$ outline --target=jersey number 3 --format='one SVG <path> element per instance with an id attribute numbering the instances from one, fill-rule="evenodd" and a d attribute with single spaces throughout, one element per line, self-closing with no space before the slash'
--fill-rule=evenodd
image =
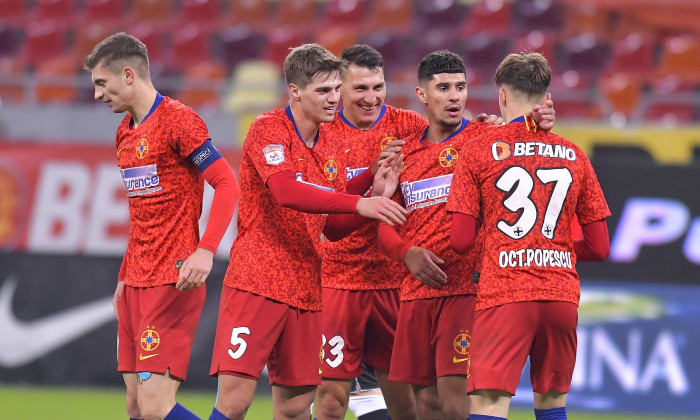
<path id="1" fill-rule="evenodd" d="M 513 166 L 503 172 L 495 184 L 498 189 L 509 194 L 503 202 L 504 207 L 513 213 L 522 212 L 512 225 L 501 219 L 497 224 L 498 229 L 512 239 L 520 239 L 526 236 L 536 224 L 539 210 L 530 197 L 535 185 L 535 180 L 523 167 Z M 554 183 L 554 187 L 548 200 L 541 229 L 542 236 L 553 240 L 560 214 L 569 191 L 573 178 L 568 168 L 542 168 L 535 171 L 537 179 L 543 184 Z"/>

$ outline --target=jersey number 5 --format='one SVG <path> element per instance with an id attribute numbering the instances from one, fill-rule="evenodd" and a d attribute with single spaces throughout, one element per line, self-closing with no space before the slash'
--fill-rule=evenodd
<path id="1" fill-rule="evenodd" d="M 504 207 L 513 213 L 522 212 L 512 225 L 501 219 L 497 224 L 497 228 L 512 239 L 520 239 L 526 236 L 537 222 L 538 214 L 538 209 L 530 197 L 535 185 L 535 180 L 523 167 L 513 166 L 503 172 L 495 184 L 498 189 L 509 194 L 503 202 Z M 535 171 L 537 179 L 543 184 L 548 184 L 554 182 L 554 187 L 548 200 L 541 229 L 542 236 L 553 240 L 560 214 L 569 191 L 573 178 L 568 168 L 542 168 Z"/>
<path id="2" fill-rule="evenodd" d="M 250 329 L 247 327 L 234 327 L 232 331 L 231 341 L 230 342 L 232 346 L 239 346 L 235 351 L 231 348 L 228 349 L 228 354 L 234 359 L 239 359 L 243 355 L 247 348 L 247 344 L 245 340 L 239 335 L 243 334 L 246 335 L 250 335 Z"/>

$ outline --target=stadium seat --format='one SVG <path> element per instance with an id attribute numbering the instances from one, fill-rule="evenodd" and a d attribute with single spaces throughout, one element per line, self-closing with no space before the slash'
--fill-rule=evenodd
<path id="1" fill-rule="evenodd" d="M 114 33 L 110 26 L 99 23 L 92 23 L 75 32 L 75 40 L 71 52 L 72 56 L 79 62 L 83 61 L 87 55 L 91 53 L 96 45 L 105 38 Z"/>
<path id="2" fill-rule="evenodd" d="M 77 8 L 75 0 L 36 0 L 32 11 L 30 17 L 32 23 L 40 21 L 44 22 L 48 21 L 52 21 L 54 25 L 59 26 L 64 29 L 72 28 L 76 22 Z"/>
<path id="3" fill-rule="evenodd" d="M 294 27 L 298 30 L 302 30 L 316 24 L 317 20 L 316 7 L 316 2 L 313 0 L 281 0 L 278 4 L 271 26 L 272 28 L 284 26 Z"/>
<path id="4" fill-rule="evenodd" d="M 119 26 L 123 20 L 126 13 L 124 0 L 86 0 L 79 18 L 82 26 L 96 24 L 100 24 L 113 30 Z"/>
<path id="5" fill-rule="evenodd" d="M 11 55 L 18 51 L 20 49 L 23 33 L 21 28 L 0 23 L 0 57 Z"/>
<path id="6" fill-rule="evenodd" d="M 557 119 L 570 120 L 594 120 L 602 118 L 602 110 L 600 105 L 596 102 L 597 93 L 590 78 L 574 70 L 568 70 L 560 73 L 555 71 L 552 76 L 552 80 L 550 84 L 550 90 L 557 114 Z"/>
<path id="7" fill-rule="evenodd" d="M 611 13 L 607 10 L 593 3 L 585 2 L 580 2 L 576 4 L 569 4 L 563 14 L 563 23 L 561 27 L 560 37 L 567 38 L 583 33 L 594 33 L 600 36 L 611 27 Z"/>
<path id="8" fill-rule="evenodd" d="M 4 75 L 0 79 L 0 100 L 4 104 L 21 104 L 25 101 L 24 84 L 25 74 L 22 61 L 13 56 L 0 57 L 0 74 Z"/>
<path id="9" fill-rule="evenodd" d="M 659 122 L 668 126 L 689 123 L 695 120 L 695 107 L 697 104 L 695 99 L 695 85 L 674 74 L 670 74 L 663 78 L 652 80 L 648 96 L 646 103 L 648 104 L 643 114 L 645 120 Z"/>
<path id="10" fill-rule="evenodd" d="M 413 0 L 375 0 L 371 9 L 370 16 L 366 25 L 366 31 L 370 32 L 381 29 L 404 32 L 409 30 L 413 27 L 414 11 Z"/>
<path id="11" fill-rule="evenodd" d="M 281 68 L 291 48 L 301 45 L 308 41 L 306 34 L 298 31 L 293 28 L 285 27 L 272 29 L 268 34 L 267 42 L 264 48 L 263 53 L 261 57 L 266 60 L 276 64 Z"/>
<path id="12" fill-rule="evenodd" d="M 2 12 L 0 15 L 0 24 L 20 25 L 24 25 L 26 22 L 27 4 L 27 0 L 0 0 L 0 9 Z"/>
<path id="13" fill-rule="evenodd" d="M 416 63 L 411 67 L 415 70 L 415 67 L 425 55 L 438 50 L 445 49 L 456 51 L 458 39 L 454 36 L 454 32 L 449 30 L 444 30 L 440 28 L 434 28 L 422 32 L 415 40 L 415 44 L 409 49 L 411 56 L 409 60 L 410 63 Z"/>
<path id="14" fill-rule="evenodd" d="M 315 41 L 339 57 L 346 46 L 347 47 L 356 44 L 356 29 L 345 26 L 333 26 L 317 32 Z"/>
<path id="15" fill-rule="evenodd" d="M 640 31 L 636 31 L 628 34 L 622 38 L 613 42 L 611 56 L 608 62 L 607 71 L 612 72 L 623 72 L 636 75 L 641 77 L 645 77 L 650 74 L 654 66 L 655 60 L 655 39 L 652 35 Z"/>
<path id="16" fill-rule="evenodd" d="M 197 64 L 204 61 L 208 61 L 212 59 L 211 39 L 208 31 L 202 28 L 199 24 L 193 23 L 184 26 L 171 33 L 170 51 L 167 60 L 168 66 L 172 69 L 179 69 L 184 70 Z"/>
<path id="17" fill-rule="evenodd" d="M 517 20 L 521 31 L 526 32 L 534 30 L 556 30 L 560 29 L 562 21 L 562 11 L 559 4 L 552 0 L 522 0 L 517 2 Z"/>
<path id="18" fill-rule="evenodd" d="M 543 55 L 548 61 L 553 68 L 555 64 L 556 53 L 555 45 L 557 34 L 556 32 L 545 32 L 536 30 L 527 33 L 515 38 L 511 44 L 510 48 L 510 52 L 514 53 L 529 52 L 537 52 Z"/>
<path id="19" fill-rule="evenodd" d="M 245 60 L 256 59 L 260 57 L 266 41 L 264 34 L 258 32 L 252 26 L 245 24 L 239 24 L 235 25 L 230 25 L 223 28 L 218 35 L 223 59 L 229 71 L 234 69 L 236 65 Z"/>
<path id="20" fill-rule="evenodd" d="M 40 103 L 58 103 L 69 104 L 77 101 L 77 73 L 81 70 L 80 62 L 76 62 L 71 56 L 63 56 L 52 59 L 43 61 L 37 65 L 36 72 L 36 100 Z"/>
<path id="21" fill-rule="evenodd" d="M 505 56 L 508 50 L 509 42 L 507 38 L 502 38 L 491 36 L 478 34 L 473 36 L 462 39 L 456 47 L 456 52 L 464 58 L 466 65 L 482 75 L 485 79 L 493 78 L 496 69 Z"/>
<path id="22" fill-rule="evenodd" d="M 28 25 L 26 29 L 25 38 L 21 54 L 23 60 L 26 66 L 33 67 L 38 63 L 57 57 L 63 54 L 66 46 L 66 30 L 52 20 L 48 21 L 33 22 Z"/>
<path id="23" fill-rule="evenodd" d="M 465 21 L 462 25 L 460 32 L 460 37 L 470 36 L 476 34 L 491 34 L 499 36 L 504 36 L 510 33 L 512 26 L 512 3 L 501 0 L 488 0 L 474 3 L 468 10 Z"/>
<path id="24" fill-rule="evenodd" d="M 224 27 L 230 25 L 245 24 L 250 25 L 259 30 L 267 27 L 269 18 L 269 9 L 267 0 L 233 0 L 227 11 L 223 15 L 224 17 L 222 23 Z"/>
<path id="25" fill-rule="evenodd" d="M 131 13 L 127 20 L 130 26 L 142 23 L 147 24 L 159 29 L 170 28 L 173 14 L 172 0 L 132 0 Z"/>
<path id="26" fill-rule="evenodd" d="M 185 25 L 193 23 L 199 24 L 201 28 L 211 33 L 219 29 L 218 27 L 219 20 L 222 13 L 222 6 L 220 0 L 183 0 L 180 6 L 175 19 L 178 25 Z"/>
<path id="27" fill-rule="evenodd" d="M 412 34 L 404 34 L 383 30 L 379 30 L 370 33 L 360 39 L 360 42 L 372 46 L 382 54 L 386 72 L 390 73 L 405 66 L 415 66 L 418 62 L 409 62 L 411 56 L 410 52 L 415 43 L 415 39 Z"/>
<path id="28" fill-rule="evenodd" d="M 160 67 L 164 66 L 163 37 L 164 37 L 163 33 L 155 27 L 146 23 L 135 25 L 129 28 L 128 32 L 143 42 L 146 46 L 148 51 L 150 68 L 152 72 Z"/>
<path id="29" fill-rule="evenodd" d="M 216 109 L 219 105 L 227 72 L 223 65 L 217 61 L 202 61 L 185 70 L 182 88 L 175 96 L 178 100 L 189 106 L 196 107 L 204 107 Z"/>
<path id="30" fill-rule="evenodd" d="M 695 83 L 700 83 L 700 42 L 697 35 L 691 34 L 670 37 L 665 40 L 662 45 L 662 54 L 660 63 L 657 74 L 661 76 L 672 74 L 676 75 L 684 81 Z"/>
<path id="31" fill-rule="evenodd" d="M 432 28 L 436 27 L 453 28 L 461 23 L 464 12 L 463 8 L 459 4 L 458 0 L 424 0 L 418 2 L 418 11 L 417 9 L 418 22 L 422 28 Z"/>
<path id="32" fill-rule="evenodd" d="M 588 32 L 564 40 L 561 44 L 562 56 L 562 60 L 557 68 L 566 69 L 573 69 L 582 72 L 592 74 L 598 74 L 605 66 L 608 55 L 608 45 L 604 40 L 593 33 Z"/>
<path id="33" fill-rule="evenodd" d="M 624 73 L 616 73 L 611 75 L 605 76 L 600 80 L 599 89 L 603 96 L 606 100 L 612 112 L 618 112 L 629 118 L 634 116 L 642 91 L 642 83 L 636 78 Z"/>
<path id="34" fill-rule="evenodd" d="M 328 0 L 325 4 L 320 23 L 324 26 L 331 27 L 341 25 L 345 26 L 350 25 L 354 26 L 356 28 L 363 23 L 365 12 L 365 0 Z"/>

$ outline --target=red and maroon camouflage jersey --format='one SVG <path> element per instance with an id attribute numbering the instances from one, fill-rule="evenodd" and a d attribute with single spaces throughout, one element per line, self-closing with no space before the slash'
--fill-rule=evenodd
<path id="1" fill-rule="evenodd" d="M 401 280 L 396 274 L 401 268 L 397 263 L 384 256 L 379 250 L 377 244 L 377 222 L 373 221 L 367 223 L 347 237 L 337 242 L 326 241 L 323 245 L 322 282 L 324 287 L 347 290 L 377 290 L 398 288 Z M 400 139 L 421 131 L 427 126 L 426 120 L 416 112 L 383 105 L 380 115 L 370 129 L 362 130 L 355 127 L 343 116 L 342 109 L 330 125 L 330 135 L 343 141 L 346 158 L 345 174 L 348 181 L 370 167 L 387 144 L 396 139 Z"/>
<path id="2" fill-rule="evenodd" d="M 452 219 L 445 209 L 455 166 L 467 151 L 460 151 L 463 145 L 483 133 L 490 125 L 463 119 L 462 125 L 458 131 L 437 145 L 422 139 L 424 133 L 420 132 L 406 139 L 404 167 L 400 176 L 400 190 L 394 198 L 408 210 L 405 222 L 397 228 L 403 240 L 417 246 L 428 249 L 446 262 L 441 267 L 447 275 L 447 284 L 438 289 L 426 286 L 416 279 L 406 268 L 402 267 L 402 279 L 400 297 L 402 301 L 476 293 L 476 285 L 471 277 L 477 270 L 480 250 L 478 244 L 467 255 L 458 255 L 450 248 L 449 237 L 452 224 Z"/>
<path id="3" fill-rule="evenodd" d="M 192 109 L 173 99 L 158 95 L 155 107 L 137 128 L 130 127 L 131 115 L 127 115 L 120 124 L 116 136 L 117 158 L 123 180 L 126 186 L 129 206 L 130 230 L 127 251 L 125 257 L 126 269 L 124 278 L 125 284 L 136 287 L 148 287 L 178 282 L 177 260 L 186 258 L 196 249 L 199 239 L 198 222 L 201 214 L 204 179 L 195 165 L 187 157 L 209 138 L 206 125 Z"/>
<path id="4" fill-rule="evenodd" d="M 277 172 L 294 171 L 298 181 L 329 189 L 335 184 L 344 189 L 344 181 L 335 158 L 337 147 L 321 126 L 317 142 L 313 148 L 308 148 L 297 132 L 290 109 L 288 107 L 261 114 L 251 125 L 244 143 L 239 173 L 241 189 L 238 214 L 238 235 L 232 247 L 229 265 L 224 280 L 225 285 L 241 290 L 264 296 L 303 310 L 321 310 L 320 259 L 316 249 L 323 225 L 323 217 L 319 215 L 308 215 L 279 205 L 266 185 L 268 178 Z"/>
<path id="5" fill-rule="evenodd" d="M 520 117 L 506 126 L 493 129 L 466 145 L 463 150 L 468 153 L 457 166 L 447 209 L 482 219 L 482 229 L 485 240 L 477 302 L 477 310 L 513 302 L 546 300 L 578 303 L 580 292 L 579 279 L 575 267 L 576 259 L 573 251 L 572 220 L 575 214 L 582 225 L 608 218 L 610 212 L 591 164 L 584 152 L 572 142 L 549 132 L 540 130 L 530 117 Z"/>

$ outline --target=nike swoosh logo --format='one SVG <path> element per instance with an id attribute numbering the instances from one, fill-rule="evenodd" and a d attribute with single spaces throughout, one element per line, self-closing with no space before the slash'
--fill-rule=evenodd
<path id="1" fill-rule="evenodd" d="M 119 148 L 117 151 L 117 157 L 118 157 L 120 153 L 124 148 Z"/>
<path id="2" fill-rule="evenodd" d="M 112 296 L 99 299 L 92 302 L 68 309 L 30 321 L 22 321 L 16 318 L 12 310 L 12 301 L 18 282 L 14 277 L 8 277 L 0 288 L 0 330 L 3 334 L 0 343 L 0 366 L 10 368 L 19 367 L 30 363 L 84 335 L 110 321 L 114 320 L 114 315 L 112 307 Z"/>
<path id="3" fill-rule="evenodd" d="M 158 354 L 154 354 L 143 356 L 141 353 L 139 356 L 139 360 L 143 360 L 154 357 L 160 355 Z"/>
<path id="4" fill-rule="evenodd" d="M 454 356 L 453 357 L 453 363 L 458 363 L 463 362 L 469 360 L 469 357 L 459 359 Z"/>

